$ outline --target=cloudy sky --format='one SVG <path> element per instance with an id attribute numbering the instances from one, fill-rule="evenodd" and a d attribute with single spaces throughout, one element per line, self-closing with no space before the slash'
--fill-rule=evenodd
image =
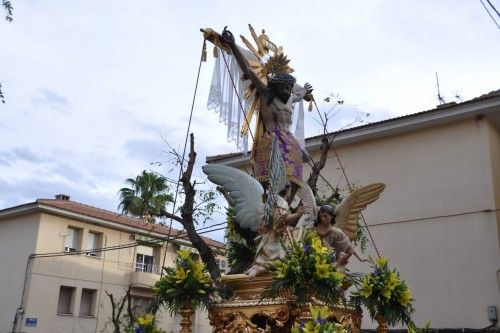
<path id="1" fill-rule="evenodd" d="M 166 141 L 176 149 L 183 146 L 195 84 L 202 42 L 201 27 L 212 27 L 220 32 L 226 24 L 234 33 L 249 36 L 247 24 L 251 23 L 257 30 L 264 28 L 272 41 L 284 47 L 299 82 L 312 82 L 318 101 L 332 93 L 340 95 L 346 104 L 332 124 L 332 129 L 355 117 L 356 112 L 370 113 L 369 122 L 434 108 L 437 103 L 435 73 L 439 73 L 442 96 L 448 101 L 454 101 L 457 93 L 466 100 L 500 88 L 500 32 L 478 0 L 387 1 L 345 1 L 331 0 L 302 2 L 280 1 L 88 1 L 12 0 L 15 15 L 12 23 L 0 22 L 0 80 L 7 104 L 0 104 L 0 209 L 66 193 L 76 201 L 115 211 L 118 205 L 117 191 L 123 186 L 123 180 L 138 174 L 142 169 L 153 169 L 176 179 L 176 173 L 170 173 Z M 226 142 L 224 126 L 218 123 L 218 116 L 205 108 L 214 60 L 211 56 L 202 66 L 191 131 L 195 134 L 199 166 L 203 164 L 205 156 L 235 151 L 235 146 Z M 320 133 L 312 114 L 307 114 L 306 135 Z M 151 166 L 156 161 L 164 162 L 160 167 Z M 491 1 L 500 9 L 500 0 Z M 320 109 L 329 107 L 320 102 Z M 212 235 L 220 239 L 220 233 Z"/>

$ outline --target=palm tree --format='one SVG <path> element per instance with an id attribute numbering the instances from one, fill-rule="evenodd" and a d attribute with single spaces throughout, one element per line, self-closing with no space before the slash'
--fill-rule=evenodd
<path id="1" fill-rule="evenodd" d="M 169 188 L 166 179 L 162 176 L 155 173 L 144 170 L 142 173 L 134 178 L 129 178 L 124 182 L 130 186 L 119 189 L 120 200 L 119 209 L 121 208 L 122 212 L 130 215 L 142 218 L 151 223 L 155 223 L 155 217 L 160 216 L 169 202 L 173 202 L 173 197 L 169 192 Z"/>

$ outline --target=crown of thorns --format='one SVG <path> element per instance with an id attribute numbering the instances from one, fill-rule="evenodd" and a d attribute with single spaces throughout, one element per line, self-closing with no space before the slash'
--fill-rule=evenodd
<path id="1" fill-rule="evenodd" d="M 289 85 L 293 85 L 296 81 L 296 80 L 292 75 L 285 73 L 281 73 L 283 74 L 278 74 L 274 76 L 269 77 L 268 80 L 268 84 L 273 85 L 280 85 L 284 84 Z"/>

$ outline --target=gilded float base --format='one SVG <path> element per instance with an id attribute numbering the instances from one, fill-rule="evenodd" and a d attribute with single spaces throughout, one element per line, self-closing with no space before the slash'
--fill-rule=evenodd
<path id="1" fill-rule="evenodd" d="M 272 276 L 259 276 L 250 282 L 245 274 L 223 276 L 223 282 L 235 291 L 235 298 L 230 301 L 219 302 L 209 313 L 209 317 L 214 333 L 245 333 L 270 332 L 274 333 L 289 332 L 294 323 L 312 318 L 308 306 L 295 307 L 285 298 L 261 299 L 262 290 L 272 281 Z M 328 319 L 333 319 L 341 323 L 346 323 L 350 324 L 352 332 L 358 333 L 361 325 L 362 314 L 353 308 L 342 306 L 330 308 L 331 314 Z M 321 305 L 320 301 L 313 304 Z"/>

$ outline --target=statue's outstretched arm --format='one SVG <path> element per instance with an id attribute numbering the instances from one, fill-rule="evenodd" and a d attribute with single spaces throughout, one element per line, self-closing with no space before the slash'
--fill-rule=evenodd
<path id="1" fill-rule="evenodd" d="M 229 47 L 239 66 L 244 75 L 251 80 L 253 84 L 261 95 L 268 95 L 267 87 L 258 77 L 249 66 L 248 62 L 239 49 L 235 43 L 235 39 L 233 35 L 230 31 L 225 28 L 221 35 L 222 41 Z"/>
<path id="2" fill-rule="evenodd" d="M 313 88 L 312 87 L 309 83 L 305 83 L 303 87 L 295 83 L 294 85 L 292 99 L 293 97 L 293 102 L 297 102 L 303 99 L 308 100 L 306 101 L 311 101 Z"/>

